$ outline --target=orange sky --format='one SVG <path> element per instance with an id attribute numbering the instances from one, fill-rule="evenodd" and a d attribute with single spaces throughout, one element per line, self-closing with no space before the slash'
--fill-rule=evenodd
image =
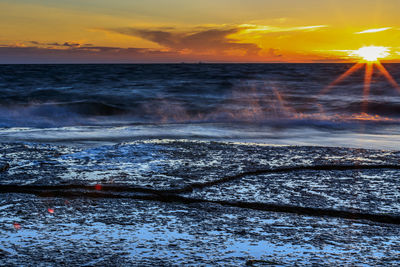
<path id="1" fill-rule="evenodd" d="M 40 0 L 3 0 L 0 4 L 0 63 L 43 63 L 142 62 L 329 62 L 357 61 L 351 56 L 352 50 L 371 45 L 389 47 L 389 56 L 384 60 L 394 62 L 400 62 L 400 25 L 397 12 L 400 8 L 400 1 L 396 0 L 322 0 L 282 0 L 278 1 L 266 0 L 205 0 L 201 1 L 161 0 L 134 1 L 126 0 L 72 0 L 66 1 Z"/>

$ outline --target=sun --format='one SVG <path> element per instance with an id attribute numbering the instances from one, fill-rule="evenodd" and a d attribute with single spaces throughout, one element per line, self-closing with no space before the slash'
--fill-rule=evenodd
<path id="1" fill-rule="evenodd" d="M 388 56 L 389 54 L 389 50 L 387 47 L 379 46 L 366 46 L 351 52 L 350 55 L 353 56 L 358 57 L 368 62 L 374 62 L 378 61 L 379 58 L 384 58 Z"/>
<path id="2" fill-rule="evenodd" d="M 400 86 L 382 64 L 378 59 L 389 56 L 389 48 L 381 46 L 367 46 L 359 49 L 355 50 L 349 52 L 349 56 L 360 58 L 360 61 L 354 65 L 330 84 L 321 91 L 319 95 L 325 94 L 331 90 L 335 86 L 354 73 L 360 69 L 365 66 L 364 86 L 363 95 L 362 112 L 366 114 L 367 112 L 368 99 L 371 87 L 372 77 L 373 79 L 374 68 L 376 68 L 399 93 L 400 91 Z"/>

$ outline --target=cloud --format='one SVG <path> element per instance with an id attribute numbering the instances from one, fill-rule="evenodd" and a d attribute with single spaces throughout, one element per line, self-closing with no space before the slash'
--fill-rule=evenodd
<path id="1" fill-rule="evenodd" d="M 359 34 L 374 33 L 385 31 L 392 29 L 392 27 L 385 27 L 385 28 L 369 29 L 363 31 L 357 32 L 354 34 Z"/>
<path id="2" fill-rule="evenodd" d="M 251 57 L 244 57 L 243 55 L 231 54 L 196 54 L 173 50 L 140 48 L 127 48 L 107 46 L 98 46 L 91 44 L 79 44 L 72 45 L 68 42 L 58 43 L 42 43 L 34 41 L 29 41 L 10 45 L 0 45 L 0 64 L 10 64 L 21 63 L 25 64 L 34 63 L 130 63 L 160 63 L 201 62 L 247 62 L 262 61 L 263 59 L 257 56 Z M 227 45 L 229 48 L 244 47 L 248 51 L 249 47 L 244 44 L 239 44 L 231 46 Z M 189 41 L 194 41 L 195 37 L 191 37 Z"/>
<path id="3" fill-rule="evenodd" d="M 245 33 L 266 33 L 264 34 L 271 33 L 287 32 L 306 31 L 313 31 L 328 27 L 328 25 L 322 25 L 304 26 L 284 27 L 271 26 L 265 25 L 245 24 L 243 24 L 239 26 L 239 27 L 243 28 Z"/>
<path id="4" fill-rule="evenodd" d="M 40 46 L 61 47 L 79 47 L 83 45 L 77 42 L 65 42 L 61 44 L 57 42 L 48 43 L 44 43 L 36 41 L 29 41 L 28 43 L 32 44 L 36 46 Z M 85 45 L 87 45 L 86 43 Z"/>
<path id="5" fill-rule="evenodd" d="M 150 62 L 154 61 L 167 62 L 171 60 L 178 55 L 171 53 L 164 53 L 161 51 L 155 51 L 143 48 L 127 48 L 100 46 L 86 45 L 81 46 L 68 44 L 59 44 L 52 47 L 44 47 L 38 42 L 38 46 L 4 45 L 0 45 L 0 63 L 83 63 L 119 63 L 142 62 Z"/>
<path id="6" fill-rule="evenodd" d="M 240 42 L 240 41 L 229 36 L 239 33 L 243 29 L 239 27 L 232 27 L 230 28 L 208 28 L 182 32 L 172 29 L 168 30 L 164 29 L 149 29 L 127 28 L 123 28 L 109 29 L 108 31 L 114 32 L 131 36 L 139 37 L 152 42 L 156 43 L 173 51 L 188 53 L 186 52 L 201 54 L 208 54 L 229 53 L 233 51 L 240 51 L 246 55 L 258 55 L 261 49 L 260 47 L 253 43 Z"/>
<path id="7" fill-rule="evenodd" d="M 62 46 L 73 47 L 80 47 L 81 45 L 82 44 L 76 43 L 65 42 Z"/>
<path id="8" fill-rule="evenodd" d="M 204 54 L 230 54 L 234 53 L 244 56 L 258 56 L 262 49 L 255 43 L 246 41 L 245 35 L 274 33 L 283 32 L 296 32 L 300 31 L 305 32 L 320 30 L 329 26 L 325 25 L 297 26 L 293 27 L 270 26 L 251 24 L 242 24 L 240 25 L 220 25 L 197 27 L 188 30 L 180 31 L 174 28 L 153 28 L 147 29 L 131 27 L 106 29 L 106 31 L 130 36 L 139 37 L 158 44 L 166 48 L 170 51 L 175 51 L 181 53 Z M 277 57 L 274 53 L 272 57 Z"/>
<path id="9" fill-rule="evenodd" d="M 20 63 L 24 64 L 35 63 L 46 63 L 50 64 L 57 63 L 178 63 L 183 62 L 192 63 L 201 61 L 210 63 L 249 62 L 286 62 L 288 59 L 292 62 L 327 62 L 346 61 L 345 57 L 340 59 L 336 56 L 327 56 L 326 51 L 323 53 L 311 53 L 307 54 L 297 53 L 292 54 L 277 48 L 270 48 L 255 56 L 247 56 L 232 54 L 205 55 L 189 53 L 183 53 L 180 51 L 172 51 L 143 48 L 127 48 L 107 46 L 86 45 L 76 46 L 64 46 L 64 42 L 60 43 L 56 46 L 47 47 L 39 42 L 36 45 L 29 41 L 28 42 L 9 45 L 0 44 L 0 64 L 11 64 Z M 31 43 L 31 46 L 27 46 L 26 43 Z"/>
<path id="10" fill-rule="evenodd" d="M 291 33 L 316 31 L 329 26 L 325 25 L 299 26 L 293 27 L 273 26 L 250 24 L 243 24 L 239 25 L 204 25 L 196 27 L 184 28 L 163 27 L 155 28 L 124 27 L 108 29 L 99 29 L 111 33 L 137 37 L 158 44 L 160 48 L 141 48 L 133 47 L 129 48 L 104 46 L 76 41 L 51 42 L 27 41 L 11 45 L 0 45 L 0 63 L 28 63 L 32 62 L 39 63 L 127 63 L 200 62 L 280 62 L 293 59 L 299 61 L 308 61 L 314 58 L 321 58 L 317 55 L 298 55 L 299 53 L 279 48 L 278 44 L 267 43 L 259 37 L 265 35 L 274 37 L 272 33 Z"/>

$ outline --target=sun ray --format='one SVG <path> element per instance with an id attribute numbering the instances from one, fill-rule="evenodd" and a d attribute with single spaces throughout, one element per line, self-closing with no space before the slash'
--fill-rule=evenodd
<path id="1" fill-rule="evenodd" d="M 322 89 L 318 96 L 325 94 L 331 90 L 332 88 L 365 65 L 365 70 L 364 83 L 362 103 L 361 106 L 362 112 L 364 115 L 367 113 L 369 97 L 370 94 L 372 78 L 375 66 L 379 70 L 391 85 L 400 93 L 400 85 L 396 82 L 392 76 L 380 62 L 378 58 L 383 58 L 389 56 L 389 48 L 381 46 L 367 46 L 361 48 L 357 50 L 354 50 L 349 53 L 349 56 L 359 58 L 359 62 L 354 65 L 330 84 L 326 87 Z"/>
<path id="2" fill-rule="evenodd" d="M 335 86 L 339 83 L 341 82 L 356 71 L 362 67 L 365 63 L 363 63 L 359 62 L 354 65 L 348 70 L 340 76 L 330 84 L 322 90 L 321 91 L 319 94 L 320 95 L 326 94 L 328 92 Z"/>
<path id="3" fill-rule="evenodd" d="M 368 101 L 371 84 L 372 77 L 373 73 L 373 68 L 374 64 L 372 63 L 367 63 L 366 66 L 365 76 L 364 85 L 363 97 L 362 110 L 363 113 L 367 113 L 368 105 Z"/>
<path id="4" fill-rule="evenodd" d="M 400 87 L 399 85 L 394 79 L 391 75 L 382 64 L 378 61 L 375 64 L 379 70 L 386 78 L 391 85 L 400 92 Z"/>
<path id="5" fill-rule="evenodd" d="M 285 112 L 289 114 L 291 113 L 295 113 L 297 112 L 293 109 L 289 107 L 285 104 L 285 100 L 283 98 L 281 94 L 276 87 L 272 87 L 272 89 L 277 100 L 278 100 L 279 104 L 283 110 Z"/>

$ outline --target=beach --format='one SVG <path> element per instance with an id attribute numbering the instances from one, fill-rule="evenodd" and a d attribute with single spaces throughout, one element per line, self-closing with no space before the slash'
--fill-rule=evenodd
<path id="1" fill-rule="evenodd" d="M 2 199 L 0 210 L 2 220 L 1 241 L 2 264 L 83 265 L 179 265 L 183 264 L 246 265 L 343 264 L 398 265 L 400 209 L 398 202 L 397 181 L 399 153 L 394 151 L 316 147 L 270 146 L 255 144 L 182 140 L 154 139 L 150 140 L 88 148 L 72 148 L 68 146 L 12 143 L 2 145 L 1 151 L 11 168 L 0 174 Z"/>
<path id="2" fill-rule="evenodd" d="M 361 112 L 365 102 L 361 94 L 363 73 L 358 74 L 324 94 L 320 94 L 329 83 L 352 65 L 345 64 L 134 64 L 130 65 L 1 65 L 0 85 L 3 95 L 0 102 L 0 265 L 137 266 L 217 265 L 225 266 L 362 265 L 397 266 L 400 262 L 400 186 L 397 178 L 400 173 L 400 129 L 399 96 L 379 75 L 371 85 L 368 112 Z M 388 64 L 387 69 L 397 75 L 399 64 Z"/>

